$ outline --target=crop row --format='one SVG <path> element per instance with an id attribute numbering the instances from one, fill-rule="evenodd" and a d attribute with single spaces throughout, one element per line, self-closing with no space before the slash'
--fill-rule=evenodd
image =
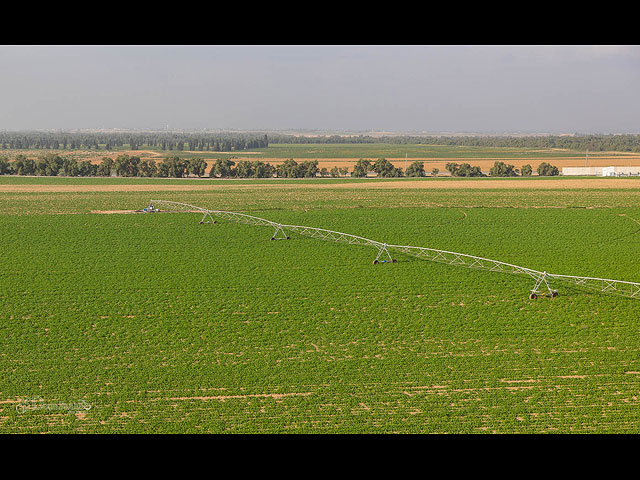
<path id="1" fill-rule="evenodd" d="M 367 432 L 600 431 L 637 433 L 640 368 L 637 339 L 640 302 L 565 287 L 555 300 L 531 302 L 526 298 L 530 283 L 526 278 L 442 265 L 404 257 L 397 264 L 371 265 L 375 250 L 294 236 L 288 241 L 270 241 L 270 229 L 233 224 L 198 225 L 199 216 L 184 214 L 147 215 L 56 215 L 0 216 L 4 236 L 0 272 L 0 431 L 61 431 L 120 432 L 148 431 L 225 432 L 322 431 Z M 360 209 L 298 211 L 272 210 L 270 220 L 335 229 L 385 241 L 446 248 L 561 273 L 606 274 L 637 281 L 633 256 L 640 243 L 634 218 L 640 218 L 639 209 Z M 86 400 L 93 408 L 84 414 L 38 411 L 17 412 L 14 402 L 31 397 L 52 401 Z"/>

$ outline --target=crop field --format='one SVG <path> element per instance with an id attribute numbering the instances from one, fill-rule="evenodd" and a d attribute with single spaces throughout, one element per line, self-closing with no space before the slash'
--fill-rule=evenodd
<path id="1" fill-rule="evenodd" d="M 206 183 L 196 180 L 58 179 L 0 178 L 0 228 L 3 234 L 0 261 L 0 432 L 187 433 L 640 433 L 640 301 L 558 284 L 559 297 L 528 300 L 533 281 L 527 277 L 455 267 L 397 255 L 398 263 L 372 264 L 376 249 L 328 242 L 292 234 L 290 240 L 270 241 L 273 229 L 225 222 L 199 225 L 201 215 L 185 213 L 121 214 L 146 207 L 152 198 L 180 201 L 212 209 L 243 212 L 278 222 L 337 230 L 388 243 L 436 248 L 481 256 L 553 273 L 640 281 L 637 256 L 640 245 L 640 179 L 536 179 L 534 183 L 495 183 L 501 180 L 307 181 L 235 181 Z M 54 407 L 74 403 L 85 406 L 75 410 Z"/>

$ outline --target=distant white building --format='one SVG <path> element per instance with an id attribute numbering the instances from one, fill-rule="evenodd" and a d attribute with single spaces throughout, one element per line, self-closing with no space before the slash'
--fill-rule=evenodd
<path id="1" fill-rule="evenodd" d="M 562 175 L 567 176 L 640 176 L 640 167 L 608 166 L 610 167 L 562 167 Z"/>

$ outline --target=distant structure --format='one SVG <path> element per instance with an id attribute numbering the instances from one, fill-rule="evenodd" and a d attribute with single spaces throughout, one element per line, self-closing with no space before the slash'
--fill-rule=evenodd
<path id="1" fill-rule="evenodd" d="M 562 167 L 562 175 L 567 176 L 612 176 L 616 177 L 621 176 L 640 176 L 640 167 L 611 166 L 607 167 Z"/>

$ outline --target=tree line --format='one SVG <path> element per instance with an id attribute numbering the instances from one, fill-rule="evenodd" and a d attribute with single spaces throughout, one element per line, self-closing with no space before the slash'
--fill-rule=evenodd
<path id="1" fill-rule="evenodd" d="M 283 143 L 300 144 L 320 143 L 325 144 L 370 144 L 375 143 L 402 144 L 480 147 L 522 148 L 556 148 L 583 151 L 617 151 L 640 152 L 640 134 L 585 134 L 563 135 L 513 136 L 414 136 L 410 135 L 388 136 L 347 135 L 315 136 L 293 135 L 282 135 L 270 133 L 269 142 L 273 144 Z"/>
<path id="2" fill-rule="evenodd" d="M 383 136 L 359 135 L 330 135 L 318 136 L 269 133 L 211 132 L 179 132 L 157 131 L 134 132 L 32 131 L 0 131 L 0 149 L 43 149 L 54 150 L 77 149 L 110 150 L 128 145 L 130 150 L 138 150 L 144 148 L 153 148 L 168 151 L 236 151 L 263 148 L 267 148 L 270 143 L 277 144 L 285 143 L 296 144 L 371 144 L 375 143 L 483 147 L 522 148 L 557 148 L 581 151 L 617 151 L 640 152 L 640 134 L 586 134 L 560 135 L 512 136 L 501 135 L 483 136 L 387 135 Z"/>
<path id="3" fill-rule="evenodd" d="M 82 161 L 52 153 L 48 153 L 36 159 L 28 158 L 23 154 L 18 154 L 12 162 L 5 156 L 0 156 L 0 175 L 70 176 L 74 177 L 83 176 L 154 177 L 164 177 L 181 178 L 189 176 L 204 177 L 208 166 L 204 159 L 196 158 L 181 158 L 177 156 L 168 157 L 158 162 L 126 154 L 119 155 L 116 159 L 105 157 L 97 164 L 88 160 Z M 292 159 L 287 160 L 281 164 L 276 166 L 260 161 L 241 160 L 236 163 L 233 159 L 217 159 L 208 172 L 210 178 L 268 178 L 272 177 L 293 178 L 307 178 L 330 175 L 326 168 L 319 169 L 317 160 L 299 163 Z M 349 172 L 345 169 L 339 172 L 345 175 Z"/>
<path id="4" fill-rule="evenodd" d="M 10 149 L 36 149 L 59 150 L 74 149 L 103 150 L 109 151 L 118 148 L 122 148 L 126 145 L 132 150 L 138 150 L 144 148 L 155 148 L 167 151 L 236 151 L 252 149 L 267 148 L 269 143 L 268 135 L 251 135 L 228 133 L 215 134 L 203 133 L 145 132 L 48 132 L 28 131 L 26 132 L 0 132 L 0 147 L 5 150 Z"/>
<path id="5" fill-rule="evenodd" d="M 82 161 L 52 153 L 47 153 L 39 158 L 31 159 L 22 154 L 18 155 L 11 163 L 6 157 L 0 157 L 0 174 L 48 176 L 102 176 L 139 177 L 172 177 L 179 178 L 189 175 L 204 176 L 207 166 L 206 160 L 201 159 L 182 159 L 178 157 L 169 157 L 158 163 L 154 160 L 146 160 L 136 156 L 120 155 L 115 160 L 109 157 L 104 157 L 100 163 L 95 164 L 88 160 Z"/>
<path id="6" fill-rule="evenodd" d="M 519 175 L 524 176 L 532 176 L 533 172 L 533 167 L 529 164 L 524 165 L 520 170 L 511 164 L 507 164 L 502 161 L 495 161 L 494 166 L 489 169 L 489 176 L 494 177 L 514 177 Z M 456 164 L 458 163 L 447 163 L 445 168 L 452 176 L 461 177 L 481 177 L 486 176 L 478 166 L 472 166 L 468 163 Z M 538 176 L 557 176 L 560 172 L 558 168 L 546 162 L 542 162 L 536 169 Z"/>
<path id="7" fill-rule="evenodd" d="M 126 154 L 119 155 L 116 159 L 105 157 L 97 164 L 88 160 L 82 161 L 52 153 L 48 153 L 36 159 L 28 158 L 23 154 L 18 154 L 12 162 L 6 157 L 0 156 L 0 175 L 71 176 L 165 177 L 180 178 L 191 176 L 204 177 L 208 167 L 206 160 L 198 158 L 181 158 L 177 156 L 170 156 L 158 162 Z M 300 163 L 291 158 L 275 166 L 259 160 L 238 160 L 233 157 L 229 159 L 217 159 L 210 168 L 208 176 L 212 178 L 291 178 L 340 177 L 349 176 L 359 178 L 367 177 L 371 172 L 382 178 L 407 177 L 426 177 L 426 173 L 423 161 L 415 161 L 408 166 L 405 172 L 383 157 L 373 161 L 361 158 L 356 162 L 351 171 L 346 167 L 319 168 L 317 160 L 306 160 Z M 524 165 L 521 170 L 497 160 L 489 172 L 491 177 L 531 176 L 533 172 L 531 165 Z M 450 163 L 446 163 L 446 170 L 454 177 L 479 177 L 486 176 L 478 166 L 472 166 L 468 163 Z M 544 162 L 537 167 L 538 176 L 559 176 L 559 168 Z M 432 168 L 430 176 L 438 176 L 440 172 L 438 168 Z"/>

